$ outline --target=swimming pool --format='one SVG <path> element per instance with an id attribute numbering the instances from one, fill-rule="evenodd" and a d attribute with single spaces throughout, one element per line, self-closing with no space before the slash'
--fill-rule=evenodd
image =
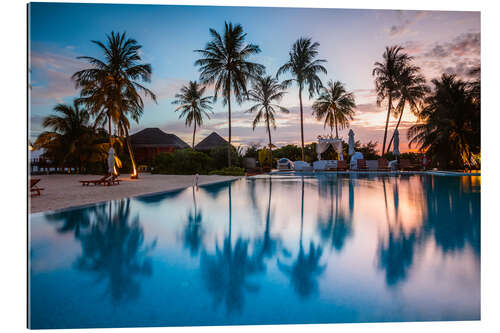
<path id="1" fill-rule="evenodd" d="M 30 215 L 29 281 L 29 322 L 32 328 L 60 328 L 312 323 L 363 322 L 441 320 L 480 320 L 480 176 L 443 176 L 415 174 L 383 175 L 332 174 L 263 176 L 166 193 L 119 200 L 73 209 Z"/>

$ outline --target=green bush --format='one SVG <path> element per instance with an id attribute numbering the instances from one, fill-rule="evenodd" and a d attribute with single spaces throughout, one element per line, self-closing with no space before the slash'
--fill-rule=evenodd
<path id="1" fill-rule="evenodd" d="M 236 167 L 233 167 L 229 168 L 225 168 L 218 170 L 211 171 L 209 174 L 212 175 L 234 176 L 244 176 L 245 174 L 245 170 L 242 168 Z"/>
<path id="2" fill-rule="evenodd" d="M 221 169 L 227 167 L 228 163 L 228 157 L 227 153 L 228 151 L 226 146 L 221 146 L 210 150 L 209 155 L 212 160 L 211 169 Z M 242 158 L 237 150 L 231 145 L 231 158 L 232 166 L 240 167 L 242 162 Z"/>
<path id="3" fill-rule="evenodd" d="M 161 153 L 156 156 L 153 165 L 153 173 L 174 174 L 206 174 L 210 171 L 210 167 L 213 163 L 212 159 L 206 154 L 192 150 L 193 149 L 187 148 L 189 149 L 177 150 L 172 153 Z"/>

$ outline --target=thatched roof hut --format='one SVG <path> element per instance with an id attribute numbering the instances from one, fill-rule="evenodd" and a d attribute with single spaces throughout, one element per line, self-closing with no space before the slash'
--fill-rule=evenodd
<path id="1" fill-rule="evenodd" d="M 147 128 L 130 136 L 130 140 L 136 159 L 139 164 L 151 164 L 151 163 L 156 155 L 163 152 L 172 152 L 177 149 L 182 149 L 189 148 L 189 145 L 175 135 L 164 132 L 158 128 Z"/>
<path id="2" fill-rule="evenodd" d="M 146 128 L 141 131 L 130 136 L 130 140 L 131 144 L 135 147 L 170 147 L 176 149 L 180 149 L 189 148 L 189 145 L 181 139 L 175 135 L 164 132 L 158 128 Z"/>
<path id="3" fill-rule="evenodd" d="M 213 132 L 195 146 L 195 150 L 202 151 L 209 151 L 212 149 L 220 147 L 227 147 L 228 142 L 218 134 L 215 132 Z"/>

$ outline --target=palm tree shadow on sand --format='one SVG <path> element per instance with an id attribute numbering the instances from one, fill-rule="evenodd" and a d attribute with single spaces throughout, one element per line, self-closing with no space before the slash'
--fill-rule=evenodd
<path id="1" fill-rule="evenodd" d="M 101 206 L 96 215 L 96 223 L 92 225 L 89 232 L 79 237 L 82 248 L 82 253 L 74 263 L 76 269 L 90 273 L 96 277 L 95 283 L 104 283 L 106 288 L 105 296 L 109 294 L 114 304 L 137 299 L 140 293 L 140 278 L 152 276 L 152 263 L 147 254 L 156 247 L 156 240 L 146 246 L 144 242 L 144 232 L 138 217 L 130 218 L 130 199 L 124 199 L 119 201 L 110 202 L 106 205 Z"/>

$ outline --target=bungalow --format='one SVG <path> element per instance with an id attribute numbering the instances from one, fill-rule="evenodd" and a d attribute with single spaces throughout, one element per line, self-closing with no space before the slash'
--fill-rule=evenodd
<path id="1" fill-rule="evenodd" d="M 147 128 L 130 136 L 130 140 L 137 164 L 150 164 L 157 154 L 164 152 L 172 152 L 177 149 L 182 149 L 189 148 L 189 145 L 175 135 L 164 132 L 158 128 Z"/>
<path id="2" fill-rule="evenodd" d="M 218 134 L 215 132 L 213 132 L 195 146 L 195 150 L 203 152 L 207 152 L 211 150 L 212 149 L 220 147 L 227 147 L 228 142 Z"/>

